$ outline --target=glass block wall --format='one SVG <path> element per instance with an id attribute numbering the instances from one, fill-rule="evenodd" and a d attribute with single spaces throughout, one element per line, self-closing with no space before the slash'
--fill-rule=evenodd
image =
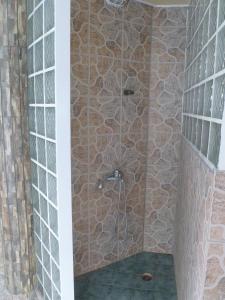
<path id="1" fill-rule="evenodd" d="M 223 122 L 224 103 L 225 95 L 225 0 L 193 0 L 189 10 L 188 17 L 187 47 L 186 62 L 186 83 L 183 104 L 183 134 L 202 154 L 209 161 L 216 167 L 220 168 L 219 163 L 221 139 L 221 130 Z"/>
<path id="2" fill-rule="evenodd" d="M 61 300 L 60 293 L 60 271 L 58 233 L 58 219 L 56 158 L 55 109 L 55 64 L 54 33 L 55 29 L 54 18 L 54 0 L 28 0 L 27 7 L 28 61 L 28 88 L 29 110 L 30 151 L 32 166 L 32 197 L 34 213 L 34 235 L 36 256 L 38 287 L 45 299 Z"/>

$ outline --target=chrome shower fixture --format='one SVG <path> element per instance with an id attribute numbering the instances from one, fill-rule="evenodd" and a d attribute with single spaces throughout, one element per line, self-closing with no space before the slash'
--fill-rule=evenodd
<path id="1" fill-rule="evenodd" d="M 125 6 L 129 0 L 105 0 L 108 5 L 116 8 L 121 8 Z"/>
<path id="2" fill-rule="evenodd" d="M 112 173 L 111 174 L 106 176 L 102 179 L 99 179 L 97 183 L 97 188 L 99 189 L 103 189 L 104 187 L 104 183 L 108 181 L 112 181 L 116 182 L 115 181 L 123 183 L 124 181 L 124 176 L 122 172 L 118 169 L 114 169 Z"/>

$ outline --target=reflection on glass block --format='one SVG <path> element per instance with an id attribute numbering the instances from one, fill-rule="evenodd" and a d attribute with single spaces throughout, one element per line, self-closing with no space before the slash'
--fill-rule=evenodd
<path id="1" fill-rule="evenodd" d="M 208 116 L 209 117 L 211 116 L 212 100 L 212 94 L 213 84 L 213 80 L 212 80 L 208 82 L 207 82 L 205 87 L 204 100 L 204 116 Z"/>
<path id="2" fill-rule="evenodd" d="M 35 2 L 35 6 L 36 6 L 43 0 L 34 0 Z"/>
<path id="3" fill-rule="evenodd" d="M 217 56 L 216 65 L 216 70 L 217 72 L 223 70 L 225 67 L 225 26 L 218 34 L 218 40 L 216 52 L 216 58 Z"/>
<path id="4" fill-rule="evenodd" d="M 225 2 L 224 0 L 220 0 L 219 15 L 219 26 L 224 22 L 225 18 Z"/>
<path id="5" fill-rule="evenodd" d="M 40 237 L 40 219 L 36 212 L 34 211 L 33 217 L 34 223 L 34 232 L 38 235 L 36 236 Z"/>
<path id="6" fill-rule="evenodd" d="M 51 267 L 50 263 L 51 264 L 50 260 L 50 256 L 49 254 L 44 247 L 42 247 L 43 259 L 43 264 L 49 275 L 51 274 Z"/>
<path id="7" fill-rule="evenodd" d="M 42 193 L 46 194 L 46 171 L 40 167 L 38 167 L 39 177 L 39 188 L 41 192 L 42 190 Z"/>
<path id="8" fill-rule="evenodd" d="M 47 293 L 50 299 L 51 299 L 52 289 L 52 284 L 50 279 L 46 272 L 45 271 L 43 272 L 44 278 L 44 286 L 45 290 Z"/>
<path id="9" fill-rule="evenodd" d="M 202 120 L 198 120 L 197 123 L 197 130 L 196 145 L 197 149 L 200 150 L 201 148 L 201 144 L 202 128 Z"/>
<path id="10" fill-rule="evenodd" d="M 44 113 L 44 108 L 40 107 L 37 107 L 36 110 L 36 115 L 37 129 L 37 133 L 44 136 L 45 134 L 45 128 Z"/>
<path id="11" fill-rule="evenodd" d="M 217 167 L 218 166 L 219 154 L 220 150 L 221 134 L 221 124 L 211 123 L 210 138 L 209 155 L 208 157 L 211 162 Z"/>
<path id="12" fill-rule="evenodd" d="M 33 0 L 27 0 L 27 14 L 30 15 L 32 13 L 34 6 Z"/>
<path id="13" fill-rule="evenodd" d="M 203 116 L 203 112 L 204 98 L 204 90 L 205 86 L 203 83 L 203 85 L 199 87 L 199 97 L 198 106 L 198 110 L 197 114 L 201 116 L 202 114 Z"/>
<path id="14" fill-rule="evenodd" d="M 56 184 L 56 178 L 50 174 L 48 174 L 48 196 L 49 200 L 53 202 L 55 204 L 57 204 L 57 194 L 56 187 L 57 189 Z"/>
<path id="15" fill-rule="evenodd" d="M 43 9 L 42 5 L 35 11 L 34 16 L 34 38 L 35 40 L 40 37 L 43 33 Z"/>
<path id="16" fill-rule="evenodd" d="M 53 28 L 54 26 L 54 0 L 46 0 L 45 3 L 44 9 L 45 11 L 45 32 L 46 32 Z"/>
<path id="17" fill-rule="evenodd" d="M 37 104 L 41 103 L 40 104 L 44 103 L 44 99 L 43 86 L 43 76 L 42 74 L 35 76 L 35 94 L 36 102 Z"/>
<path id="18" fill-rule="evenodd" d="M 197 114 L 198 108 L 199 94 L 199 88 L 197 87 L 194 91 L 194 109 L 193 113 L 196 114 Z"/>
<path id="19" fill-rule="evenodd" d="M 35 103 L 34 94 L 34 78 L 32 77 L 33 78 L 29 78 L 28 81 L 28 93 L 27 91 L 28 96 L 28 100 L 30 104 L 34 104 Z"/>
<path id="20" fill-rule="evenodd" d="M 46 156 L 45 141 L 44 139 L 39 138 L 37 139 L 38 145 L 38 162 L 43 165 L 45 166 L 46 164 Z"/>
<path id="21" fill-rule="evenodd" d="M 29 107 L 29 129 L 31 132 L 35 132 L 36 130 L 35 114 L 35 108 L 33 107 Z"/>
<path id="22" fill-rule="evenodd" d="M 215 84 L 215 92 L 213 101 L 213 105 L 212 116 L 215 118 L 222 119 L 223 115 L 224 108 L 225 94 L 225 77 L 224 75 L 216 79 Z"/>
<path id="23" fill-rule="evenodd" d="M 46 225 L 42 222 L 41 223 L 42 237 L 42 241 L 44 245 L 45 245 L 48 250 L 49 250 L 49 230 Z"/>
<path id="24" fill-rule="evenodd" d="M 49 219 L 50 227 L 55 234 L 57 235 L 58 233 L 58 216 L 57 211 L 53 206 L 49 204 Z"/>
<path id="25" fill-rule="evenodd" d="M 48 138 L 55 139 L 55 108 L 46 108 L 46 134 Z"/>
<path id="26" fill-rule="evenodd" d="M 39 42 L 35 44 L 35 72 L 37 72 L 43 69 L 43 44 L 42 40 L 40 41 Z"/>
<path id="27" fill-rule="evenodd" d="M 47 201 L 41 194 L 40 197 L 40 202 L 41 212 L 41 216 L 45 221 L 48 225 L 48 208 Z"/>
<path id="28" fill-rule="evenodd" d="M 201 147 L 201 151 L 203 155 L 207 157 L 208 147 L 209 135 L 209 131 L 210 123 L 206 121 L 203 121 L 202 138 Z"/>
<path id="29" fill-rule="evenodd" d="M 215 37 L 209 44 L 207 47 L 207 76 L 211 76 L 214 72 L 214 68 L 215 54 Z"/>
<path id="30" fill-rule="evenodd" d="M 47 142 L 47 166 L 50 171 L 55 172 L 56 172 L 56 147 L 55 143 Z"/>
<path id="31" fill-rule="evenodd" d="M 37 188 L 38 186 L 38 182 L 37 169 L 37 165 L 35 163 L 31 162 L 31 168 L 32 178 L 32 182 Z"/>
<path id="32" fill-rule="evenodd" d="M 28 63 L 27 61 L 28 66 L 27 67 L 28 71 L 28 75 L 32 74 L 34 71 L 34 65 L 33 58 L 34 56 L 33 51 L 34 53 L 33 48 L 32 46 L 30 49 L 29 47 L 27 54 L 28 52 L 27 56 L 28 54 Z"/>
<path id="33" fill-rule="evenodd" d="M 206 67 L 207 53 L 206 48 L 201 54 L 200 69 L 200 79 L 203 80 L 206 78 Z"/>
<path id="34" fill-rule="evenodd" d="M 27 25 L 27 42 L 29 46 L 33 41 L 33 17 L 32 17 L 28 20 Z"/>
<path id="35" fill-rule="evenodd" d="M 37 191 L 33 186 L 31 190 L 32 194 L 32 200 L 33 208 L 36 209 L 37 212 L 39 212 L 39 195 Z"/>
<path id="36" fill-rule="evenodd" d="M 54 52 L 54 33 L 50 33 L 45 39 L 45 68 L 48 68 L 54 66 L 55 62 Z"/>
<path id="37" fill-rule="evenodd" d="M 38 259 L 36 261 L 36 267 L 37 275 L 40 281 L 41 280 L 42 281 L 43 280 L 42 273 L 42 266 Z"/>
<path id="38" fill-rule="evenodd" d="M 38 256 L 41 261 L 42 258 L 42 254 L 41 243 L 37 236 L 36 237 L 36 233 L 34 236 L 35 248 L 36 255 Z M 40 226 L 39 227 L 40 229 Z"/>
<path id="39" fill-rule="evenodd" d="M 50 235 L 51 247 L 51 254 L 52 256 L 59 265 L 59 246 L 58 241 L 53 235 L 53 234 Z"/>
<path id="40" fill-rule="evenodd" d="M 55 73 L 54 71 L 50 71 L 45 74 L 45 99 L 46 103 L 50 104 L 55 102 Z"/>
<path id="41" fill-rule="evenodd" d="M 53 300 L 61 300 L 61 297 L 60 296 L 54 287 L 53 288 Z"/>
<path id="42" fill-rule="evenodd" d="M 36 160 L 37 158 L 36 143 L 36 137 L 32 135 L 30 135 L 30 155 L 32 159 Z"/>
<path id="43" fill-rule="evenodd" d="M 213 0 L 213 1 L 210 7 L 210 16 L 209 33 L 209 37 L 210 37 L 215 33 L 217 26 L 217 12 L 218 0 Z"/>
<path id="44" fill-rule="evenodd" d="M 52 278 L 55 285 L 60 292 L 60 273 L 58 268 L 54 262 L 52 260 Z"/>

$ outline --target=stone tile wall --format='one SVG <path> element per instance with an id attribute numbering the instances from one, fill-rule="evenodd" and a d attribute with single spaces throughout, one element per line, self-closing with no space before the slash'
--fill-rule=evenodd
<path id="1" fill-rule="evenodd" d="M 0 5 L 0 72 L 0 158 L 0 207 L 1 243 L 1 272 L 4 272 L 3 277 L 1 273 L 0 293 L 3 299 L 8 299 L 3 292 L 4 286 L 8 289 L 11 295 L 29 294 L 33 286 L 34 266 L 32 247 L 32 239 L 31 218 L 32 212 L 30 200 L 30 165 L 27 122 L 26 73 L 26 1 L 7 1 L 1 0 Z"/>
<path id="2" fill-rule="evenodd" d="M 186 31 L 186 8 L 154 8 L 152 14 L 152 35 L 151 58 L 150 100 L 149 106 L 148 131 L 147 187 L 146 192 L 145 222 L 144 231 L 144 250 L 147 251 L 167 253 L 172 253 L 174 245 L 174 231 L 175 209 L 178 197 L 178 176 L 180 160 L 181 119 L 183 89 Z"/>
<path id="3" fill-rule="evenodd" d="M 72 152 L 73 174 L 73 204 L 74 234 L 76 270 L 77 275 L 97 268 L 142 250 L 143 241 L 144 203 L 145 197 L 148 111 L 149 91 L 151 32 L 151 7 L 131 1 L 124 10 L 116 10 L 105 5 L 104 0 L 72 0 L 72 88 L 71 92 L 72 110 Z M 97 181 L 112 172 L 114 168 L 119 168 L 124 172 L 125 184 L 121 187 L 117 184 L 107 183 L 102 191 L 96 188 Z M 126 97 L 122 94 L 124 89 L 131 89 L 136 92 L 133 96 Z"/>

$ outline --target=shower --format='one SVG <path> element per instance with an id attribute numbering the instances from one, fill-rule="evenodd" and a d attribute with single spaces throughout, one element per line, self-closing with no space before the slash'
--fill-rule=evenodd
<path id="1" fill-rule="evenodd" d="M 118 8 L 122 8 L 123 7 L 127 4 L 129 0 L 105 0 L 108 5 Z"/>

